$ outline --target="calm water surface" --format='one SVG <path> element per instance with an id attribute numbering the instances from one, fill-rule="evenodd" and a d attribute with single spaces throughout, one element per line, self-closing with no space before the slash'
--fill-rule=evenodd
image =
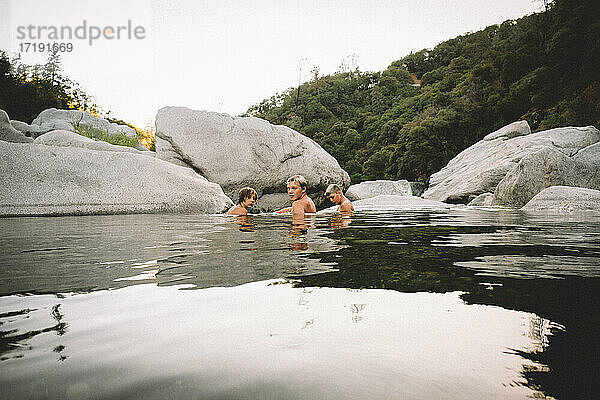
<path id="1" fill-rule="evenodd" d="M 599 328 L 600 280 L 600 215 L 537 216 L 516 211 L 455 208 L 443 211 L 362 212 L 348 219 L 319 214 L 308 230 L 292 226 L 290 218 L 262 214 L 245 218 L 198 215 L 138 215 L 0 219 L 0 399 L 109 399 L 113 398 L 186 399 L 384 399 L 596 398 L 599 390 L 600 352 Z"/>

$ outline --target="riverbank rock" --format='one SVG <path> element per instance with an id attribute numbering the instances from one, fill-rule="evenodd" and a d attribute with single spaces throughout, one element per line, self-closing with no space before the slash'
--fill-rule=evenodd
<path id="1" fill-rule="evenodd" d="M 380 195 L 389 195 L 412 196 L 413 191 L 409 182 L 405 180 L 392 181 L 388 180 L 375 180 L 373 181 L 365 181 L 358 184 L 351 185 L 346 192 L 345 195 L 349 200 L 353 201 L 371 198 Z"/>
<path id="2" fill-rule="evenodd" d="M 505 176 L 516 167 L 521 159 L 544 148 L 550 148 L 560 152 L 568 157 L 572 156 L 582 149 L 600 141 L 600 131 L 593 126 L 583 127 L 567 127 L 527 134 L 528 128 L 525 121 L 521 121 L 509 125 L 487 136 L 488 140 L 481 140 L 457 155 L 441 170 L 430 177 L 430 185 L 423 195 L 424 198 L 452 203 L 468 203 L 481 193 L 495 193 L 496 187 Z"/>
<path id="3" fill-rule="evenodd" d="M 9 118 L 6 112 L 0 109 L 0 140 L 3 141 L 17 143 L 28 143 L 32 141 L 32 139 L 25 136 L 11 125 Z"/>
<path id="4" fill-rule="evenodd" d="M 249 186 L 256 189 L 260 197 L 267 194 L 285 194 L 287 178 L 296 174 L 302 175 L 308 180 L 309 194 L 318 206 L 327 205 L 322 194 L 329 184 L 336 183 L 345 188 L 349 187 L 350 178 L 334 158 L 322 149 L 316 142 L 285 126 L 273 125 L 267 121 L 253 117 L 232 117 L 227 114 L 193 110 L 183 107 L 165 107 L 158 111 L 156 119 L 156 158 L 192 168 L 212 182 L 218 183 L 231 198 L 236 198 L 240 187 Z M 269 202 L 274 209 L 289 206 L 289 198 L 280 204 L 273 200 L 284 196 L 270 196 Z"/>
<path id="5" fill-rule="evenodd" d="M 600 212 L 600 191 L 592 189 L 562 186 L 552 186 L 543 190 L 531 199 L 522 209 L 523 211 L 544 212 L 583 212 L 587 211 Z"/>
<path id="6" fill-rule="evenodd" d="M 179 212 L 219 213 L 230 207 L 232 203 L 217 184 L 211 183 L 188 168 L 184 168 L 150 157 L 125 151 L 101 151 L 88 148 L 0 142 L 0 216 L 110 214 L 119 213 Z"/>
<path id="7" fill-rule="evenodd" d="M 519 208 L 523 206 L 536 195 L 546 188 L 553 186 L 567 186 L 594 189 L 600 189 L 600 153 L 598 145 L 592 145 L 590 150 L 583 149 L 573 157 L 569 157 L 561 152 L 549 147 L 544 148 L 521 159 L 515 168 L 506 175 L 498 185 L 494 194 L 494 204 Z"/>

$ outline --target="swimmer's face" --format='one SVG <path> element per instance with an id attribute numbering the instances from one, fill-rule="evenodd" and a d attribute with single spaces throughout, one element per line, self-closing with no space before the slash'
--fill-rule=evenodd
<path id="1" fill-rule="evenodd" d="M 300 184 L 294 181 L 287 183 L 287 191 L 288 195 L 292 201 L 298 200 L 299 199 L 305 194 L 306 190 L 301 188 Z"/>
<path id="2" fill-rule="evenodd" d="M 340 192 L 333 192 L 335 193 L 331 193 L 328 195 L 328 199 L 334 204 L 340 204 L 342 200 L 342 193 Z"/>
<path id="3" fill-rule="evenodd" d="M 244 208 L 248 209 L 252 207 L 255 203 L 257 199 L 256 196 L 257 195 L 251 195 L 253 196 L 247 198 L 243 200 L 241 204 Z"/>

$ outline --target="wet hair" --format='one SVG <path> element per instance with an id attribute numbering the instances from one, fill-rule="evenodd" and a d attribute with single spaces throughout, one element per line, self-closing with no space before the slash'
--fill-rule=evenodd
<path id="1" fill-rule="evenodd" d="M 294 182 L 298 183 L 302 189 L 307 190 L 307 182 L 305 178 L 301 175 L 293 175 L 287 180 L 287 184 Z"/>
<path id="2" fill-rule="evenodd" d="M 257 197 L 257 193 L 256 190 L 250 187 L 245 187 L 241 189 L 240 188 L 238 199 L 238 204 L 240 204 L 245 200 L 252 197 Z"/>
<path id="3" fill-rule="evenodd" d="M 327 188 L 325 192 L 325 196 L 328 196 L 333 193 L 342 192 L 342 188 L 339 185 L 335 184 L 330 184 Z"/>

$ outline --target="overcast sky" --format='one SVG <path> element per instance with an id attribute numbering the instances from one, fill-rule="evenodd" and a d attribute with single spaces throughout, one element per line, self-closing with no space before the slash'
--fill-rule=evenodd
<path id="1" fill-rule="evenodd" d="M 493 2 L 478 0 L 383 0 L 379 1 L 331 0 L 236 0 L 232 1 L 100 0 L 91 3 L 78 0 L 0 0 L 0 48 L 14 54 L 21 50 L 21 43 L 41 41 L 19 37 L 19 26 L 67 26 L 75 29 L 86 21 L 87 39 L 64 40 L 73 45 L 73 51 L 62 55 L 64 73 L 83 87 L 106 112 L 142 127 L 151 123 L 159 108 L 167 105 L 226 112 L 235 115 L 242 113 L 251 105 L 308 79 L 308 71 L 316 65 L 322 75 L 335 72 L 343 59 L 355 53 L 361 71 L 378 71 L 411 52 L 432 47 L 444 40 L 541 10 L 542 0 L 506 0 Z M 89 44 L 89 27 L 108 28 L 107 36 L 114 36 L 118 26 L 127 26 L 129 21 L 143 39 L 127 39 L 127 30 L 121 30 L 121 39 L 100 38 Z M 43 62 L 48 54 L 30 51 L 21 55 L 27 63 Z M 46 39 L 49 30 L 41 32 Z"/>

